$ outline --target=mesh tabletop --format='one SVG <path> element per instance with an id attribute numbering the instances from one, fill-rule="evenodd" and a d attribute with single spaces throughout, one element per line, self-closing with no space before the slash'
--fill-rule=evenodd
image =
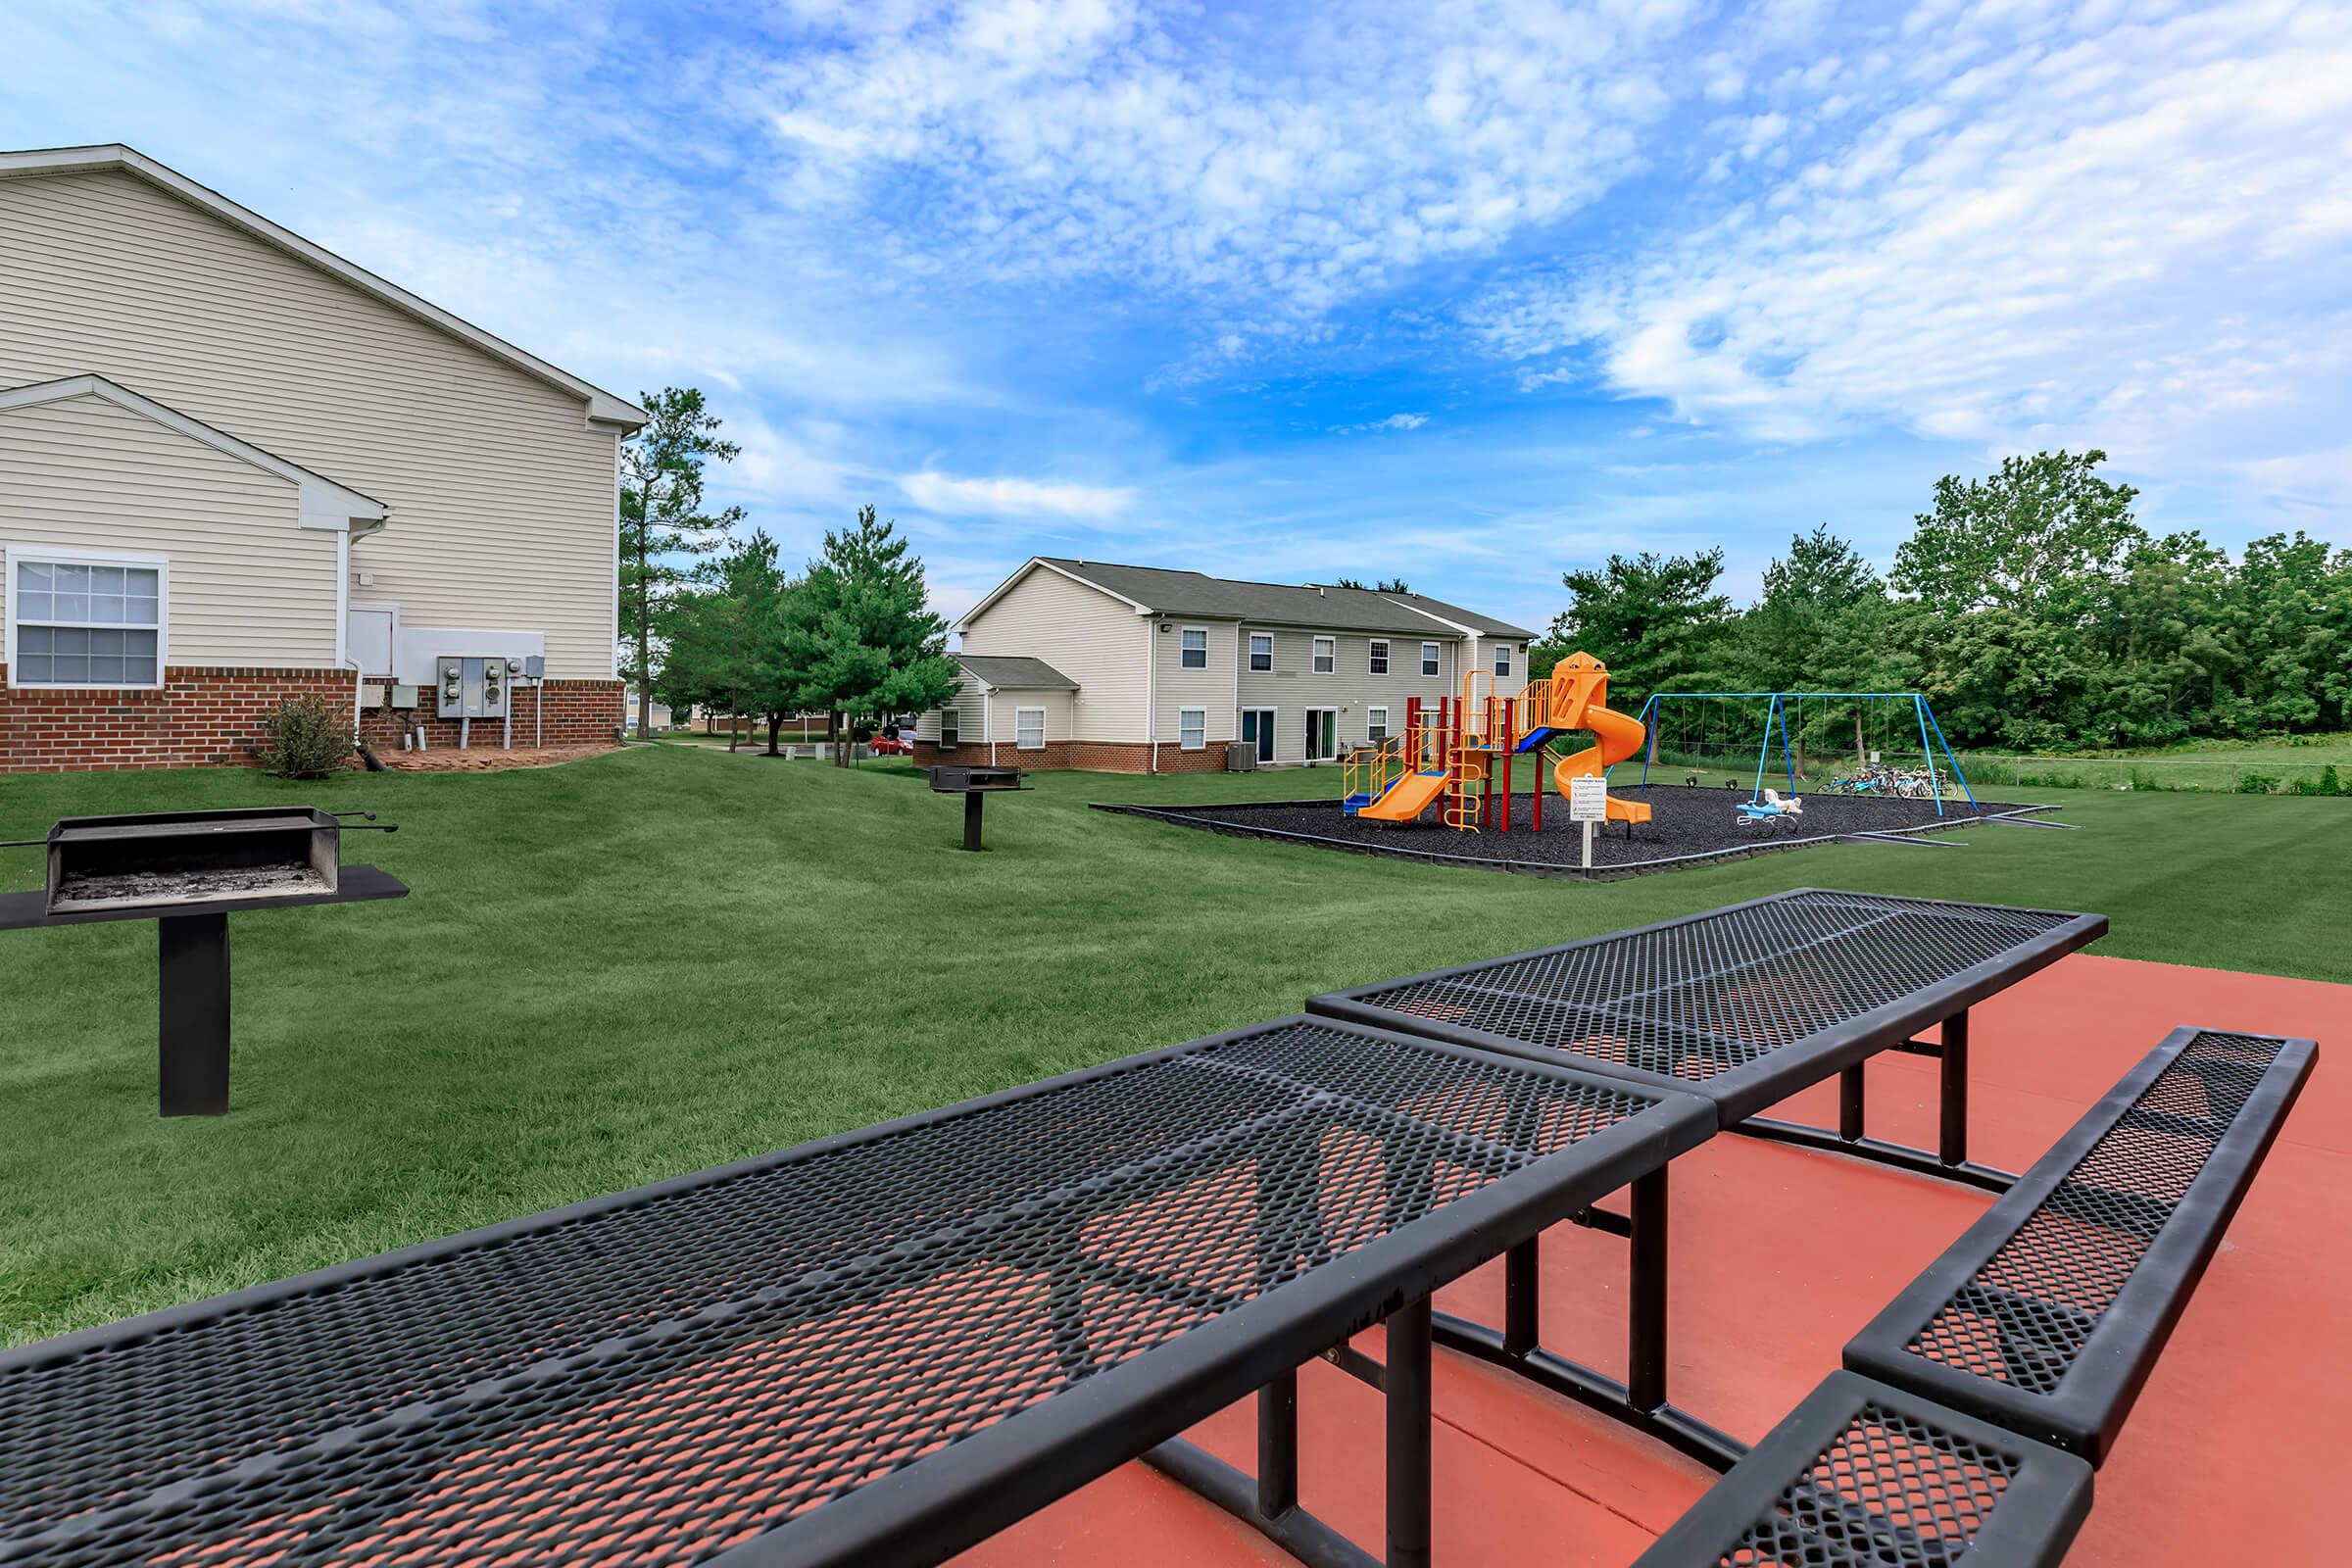
<path id="1" fill-rule="evenodd" d="M 683 1564 L 728 1551 L 774 1561 L 928 1561 L 1091 1478 L 1709 1135 L 1713 1119 L 1695 1100 L 1319 1020 L 1291 1018 L 802 1149 L 0 1355 L 0 1562 L 44 1564 Z"/>
<path id="2" fill-rule="evenodd" d="M 1817 890 L 1800 890 L 1632 931 L 1318 997 L 1309 1010 L 1539 1059 L 1569 1061 L 1642 1082 L 1690 1090 L 1718 1102 L 1726 1126 L 2055 961 L 2105 933 L 2104 916 Z"/>

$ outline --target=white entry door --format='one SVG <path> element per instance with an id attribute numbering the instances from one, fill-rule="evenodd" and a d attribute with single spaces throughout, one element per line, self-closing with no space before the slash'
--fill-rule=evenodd
<path id="1" fill-rule="evenodd" d="M 1257 761 L 1270 764 L 1276 759 L 1276 709 L 1246 709 L 1241 711 L 1241 740 L 1254 746 Z"/>
<path id="2" fill-rule="evenodd" d="M 1337 710 L 1330 708 L 1310 708 L 1305 712 L 1305 760 L 1310 761 L 1335 760 L 1337 754 Z"/>

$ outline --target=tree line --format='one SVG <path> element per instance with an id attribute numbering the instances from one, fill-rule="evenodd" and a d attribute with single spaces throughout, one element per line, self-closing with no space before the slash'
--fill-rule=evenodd
<path id="1" fill-rule="evenodd" d="M 1760 599 L 1741 610 L 1719 587 L 1723 551 L 1611 557 L 1603 567 L 1563 575 L 1572 600 L 1530 654 L 1537 674 L 1580 647 L 1603 660 L 1624 693 L 1718 691 L 1924 691 L 1952 745 L 2047 752 L 2154 745 L 2191 738 L 2333 731 L 2352 727 L 2352 553 L 2293 531 L 2254 539 L 2234 558 L 2193 530 L 2152 535 L 2132 514 L 2136 491 L 2095 472 L 2107 455 L 2096 450 L 2010 459 L 1986 479 L 1941 478 L 1885 576 L 1827 527 L 1796 537 L 1766 571 Z M 1809 704 L 1804 727 L 1830 741 L 1856 721 L 1857 708 Z"/>
<path id="2" fill-rule="evenodd" d="M 826 712 L 837 736 L 858 715 L 926 710 L 944 704 L 956 688 L 959 673 L 945 650 L 946 621 L 929 610 L 922 563 L 870 505 L 861 509 L 853 527 L 825 533 L 821 554 L 797 572 L 787 567 L 773 539 L 759 529 L 741 533 L 742 509 L 705 510 L 706 467 L 738 456 L 697 389 L 670 388 L 641 401 L 653 418 L 623 449 L 619 588 L 626 671 L 641 693 L 640 733 L 654 700 L 681 713 L 695 709 L 763 717 L 772 754 L 784 719 L 799 712 Z M 849 747 L 834 753 L 846 764 Z"/>

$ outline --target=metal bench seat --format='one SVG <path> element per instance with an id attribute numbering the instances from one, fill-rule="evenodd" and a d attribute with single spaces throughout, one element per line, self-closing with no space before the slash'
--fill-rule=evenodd
<path id="1" fill-rule="evenodd" d="M 1848 1371 L 1833 1374 L 1719 1481 L 1638 1560 L 1635 1568 L 1947 1568 L 1962 1562 L 2043 1568 L 2059 1563 L 2089 1510 L 2093 1482 L 2089 1465 L 2073 1456 Z"/>
<path id="2" fill-rule="evenodd" d="M 1844 1348 L 1844 1365 L 2101 1463 L 2317 1059 L 2314 1042 L 2182 1027 L 2174 1031 L 1963 1236 Z"/>

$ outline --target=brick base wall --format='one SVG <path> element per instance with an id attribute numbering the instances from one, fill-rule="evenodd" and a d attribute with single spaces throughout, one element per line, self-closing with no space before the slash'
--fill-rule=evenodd
<path id="1" fill-rule="evenodd" d="M 19 689 L 0 684 L 0 772 L 37 772 L 256 764 L 261 720 L 285 700 L 314 695 L 347 707 L 355 697 L 355 676 L 350 670 L 221 666 L 169 666 L 158 691 Z M 548 682 L 546 743 L 570 746 L 610 740 L 622 712 L 622 684 L 612 680 Z M 515 744 L 530 744 L 533 690 L 516 689 Z M 430 720 L 427 727 L 430 744 L 456 744 L 457 721 Z M 381 749 L 384 725 L 379 711 L 370 710 L 363 719 L 363 735 Z M 497 720 L 476 725 L 477 744 L 486 723 L 492 745 L 499 735 Z"/>
<path id="2" fill-rule="evenodd" d="M 538 743 L 535 706 L 543 697 L 547 707 L 543 743 L 551 747 L 611 743 L 624 716 L 624 687 L 620 681 L 550 680 L 541 688 L 520 681 L 510 688 L 513 745 L 524 748 Z M 400 724 L 388 719 L 381 708 L 370 708 L 363 713 L 362 738 L 385 759 L 400 751 Z M 432 716 L 426 708 L 421 721 L 428 749 L 458 747 L 464 722 Z M 506 730 L 503 719 L 476 719 L 472 725 L 471 746 L 497 748 Z M 430 688 L 419 688 L 421 697 L 430 697 Z"/>
<path id="3" fill-rule="evenodd" d="M 1144 774 L 1152 770 L 1151 745 L 1139 742 L 1080 741 L 1051 741 L 1041 750 L 1020 751 L 1010 742 L 996 743 L 995 763 L 1036 770 L 1077 769 Z M 1161 742 L 1157 749 L 1157 772 L 1222 772 L 1225 765 L 1225 748 L 1221 741 L 1198 750 L 1185 750 L 1173 742 Z M 953 751 L 943 751 L 934 742 L 917 740 L 911 760 L 922 767 L 944 763 L 972 765 L 989 763 L 992 752 L 986 742 L 966 741 Z"/>

